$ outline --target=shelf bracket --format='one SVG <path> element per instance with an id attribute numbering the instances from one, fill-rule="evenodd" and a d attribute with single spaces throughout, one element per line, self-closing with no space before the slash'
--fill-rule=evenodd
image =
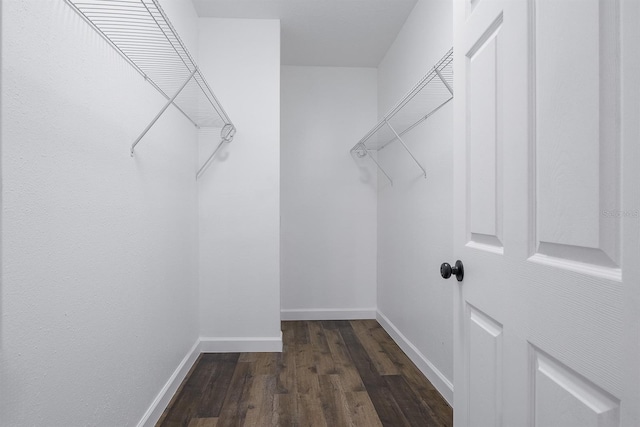
<path id="1" fill-rule="evenodd" d="M 393 182 L 389 175 L 386 172 L 377 161 L 370 153 L 366 146 L 362 143 L 360 145 L 359 143 L 359 148 L 354 148 L 354 150 L 359 157 L 363 157 L 367 155 L 371 158 L 376 165 L 378 169 L 382 172 L 389 181 L 391 185 L 392 186 L 393 186 Z"/>
<path id="2" fill-rule="evenodd" d="M 144 130 L 132 144 L 130 152 L 133 158 L 135 147 L 166 110 L 170 105 L 172 105 L 177 97 L 192 79 L 198 70 L 196 67 L 193 71 L 177 91 L 167 102 L 160 111 Z"/>
<path id="3" fill-rule="evenodd" d="M 221 141 L 214 150 L 198 171 L 196 175 L 196 179 L 199 179 L 204 173 L 224 143 L 229 143 L 233 140 L 236 130 L 234 126 L 229 123 L 222 128 L 221 133 Z"/>
<path id="4" fill-rule="evenodd" d="M 452 96 L 454 95 L 452 87 L 449 85 L 442 75 L 440 71 L 436 68 L 434 68 L 435 73 L 436 73 L 442 82 L 448 90 Z"/>
<path id="5" fill-rule="evenodd" d="M 439 105 L 427 114 L 419 119 L 413 124 L 406 128 L 406 129 L 399 133 L 400 137 L 404 135 L 413 129 L 421 123 L 426 120 L 434 114 L 440 109 L 453 99 L 453 96 L 452 96 Z M 379 151 L 385 148 L 397 139 L 395 137 L 390 140 L 382 145 L 377 151 Z"/>
<path id="6" fill-rule="evenodd" d="M 414 161 L 420 168 L 423 172 L 424 177 L 426 178 L 427 176 L 425 168 L 423 167 L 410 150 L 400 136 L 387 120 L 384 121 L 394 134 L 398 140 L 404 148 L 407 151 Z"/>

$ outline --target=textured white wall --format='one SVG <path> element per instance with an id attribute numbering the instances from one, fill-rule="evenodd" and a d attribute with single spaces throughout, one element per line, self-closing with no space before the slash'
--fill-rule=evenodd
<path id="1" fill-rule="evenodd" d="M 376 123 L 377 109 L 377 70 L 370 68 L 348 68 L 287 66 L 282 68 L 282 144 L 281 148 L 282 230 L 281 239 L 282 261 L 282 298 L 283 318 L 317 318 L 353 316 L 359 317 L 376 311 L 376 188 L 375 171 L 370 160 L 350 156 L 349 149 Z"/>
<path id="2" fill-rule="evenodd" d="M 389 146 L 379 152 L 379 160 L 394 179 L 394 186 L 390 187 L 385 177 L 379 174 L 378 213 L 378 308 L 449 383 L 453 378 L 453 303 L 452 282 L 442 280 L 439 273 L 440 263 L 454 261 L 451 236 L 453 208 L 452 189 L 452 103 L 450 103 L 406 135 L 405 140 L 427 171 L 427 180 L 421 177 L 422 172 L 398 143 Z M 450 0 L 420 0 L 379 67 L 378 74 L 379 115 L 383 116 L 452 46 L 452 6 Z M 450 398 L 453 392 L 443 389 L 443 382 L 431 375 L 434 384 L 439 385 L 442 393 Z"/>
<path id="3" fill-rule="evenodd" d="M 2 283 L 0 289 L 0 425 L 13 426 L 135 426 L 197 338 L 197 188 L 194 181 L 197 154 L 196 135 L 190 123 L 174 109 L 169 109 L 141 142 L 135 158 L 129 156 L 129 145 L 166 101 L 63 1 L 10 0 L 2 2 Z M 196 17 L 189 1 L 162 2 L 193 51 Z"/>
<path id="4" fill-rule="evenodd" d="M 252 20 L 201 18 L 199 22 L 199 56 L 201 68 L 210 80 L 225 82 L 215 91 L 238 131 L 231 145 L 226 145 L 199 181 L 200 271 L 200 333 L 204 337 L 260 338 L 280 338 L 280 253 L 279 249 L 280 181 L 280 24 L 278 20 Z M 202 161 L 213 147 L 203 142 Z"/>

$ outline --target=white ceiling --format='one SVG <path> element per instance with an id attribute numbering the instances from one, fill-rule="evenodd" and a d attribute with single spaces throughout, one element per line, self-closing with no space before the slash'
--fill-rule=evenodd
<path id="1" fill-rule="evenodd" d="M 364 67 L 377 67 L 406 20 L 417 0 L 192 0 L 199 17 L 266 19 L 281 19 L 281 61 L 283 65 Z"/>

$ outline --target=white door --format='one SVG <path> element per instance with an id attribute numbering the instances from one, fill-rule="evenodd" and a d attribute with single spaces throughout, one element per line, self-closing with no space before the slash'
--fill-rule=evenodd
<path id="1" fill-rule="evenodd" d="M 583 427 L 640 426 L 640 217 L 640 30 L 640 0 L 454 0 L 455 128 L 454 170 L 455 207 L 454 256 L 464 262 L 465 280 L 450 279 L 448 285 L 455 286 L 455 325 L 454 422 L 457 427 Z"/>

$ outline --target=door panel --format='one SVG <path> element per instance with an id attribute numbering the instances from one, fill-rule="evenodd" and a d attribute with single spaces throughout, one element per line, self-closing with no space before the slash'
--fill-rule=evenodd
<path id="1" fill-rule="evenodd" d="M 536 114 L 531 119 L 535 126 L 537 205 L 537 248 L 535 261 L 550 263 L 556 267 L 593 274 L 620 281 L 620 232 L 619 221 L 612 221 L 610 215 L 620 211 L 620 125 L 619 6 L 616 0 L 558 1 L 539 0 L 531 3 L 531 14 L 534 18 L 530 36 L 535 46 L 531 60 L 536 65 L 532 88 L 536 106 L 531 112 Z"/>
<path id="2" fill-rule="evenodd" d="M 474 393 L 469 396 L 469 418 L 486 420 L 491 426 L 502 426 L 502 420 L 502 325 L 472 306 L 467 304 L 468 322 L 468 331 L 469 377 L 468 381 L 472 386 Z"/>
<path id="3" fill-rule="evenodd" d="M 534 364 L 533 393 L 533 425 L 537 427 L 610 427 L 619 426 L 620 418 L 620 401 L 569 368 L 541 351 L 532 347 L 532 359 Z"/>
<path id="4" fill-rule="evenodd" d="M 501 79 L 498 73 L 501 20 L 503 15 L 499 15 L 489 26 L 466 54 L 467 68 L 468 111 L 467 118 L 469 131 L 467 141 L 469 153 L 468 160 L 469 177 L 468 186 L 468 205 L 469 241 L 478 248 L 502 254 L 502 159 L 501 140 L 498 131 L 501 127 L 500 107 L 501 95 Z"/>
<path id="5" fill-rule="evenodd" d="M 640 234 L 637 187 L 640 180 L 639 122 L 640 118 L 640 18 L 640 3 L 636 0 L 454 0 L 455 117 L 454 122 L 454 254 L 465 263 L 465 279 L 455 285 L 454 328 L 454 420 L 456 427 L 512 426 L 517 427 L 640 426 L 640 330 Z"/>

